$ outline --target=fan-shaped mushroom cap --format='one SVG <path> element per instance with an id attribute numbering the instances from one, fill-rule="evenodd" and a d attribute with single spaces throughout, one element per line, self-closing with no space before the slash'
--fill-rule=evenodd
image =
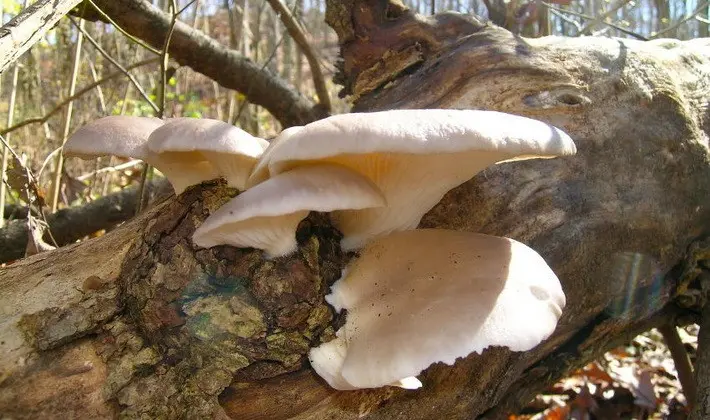
<path id="1" fill-rule="evenodd" d="M 546 123 L 519 116 L 490 111 L 429 109 L 431 110 L 398 110 L 368 113 L 356 113 L 333 116 L 307 125 L 286 130 L 273 140 L 252 173 L 247 185 L 255 185 L 271 176 L 297 167 L 325 163 L 333 163 L 345 166 L 369 178 L 383 193 L 388 202 L 386 207 L 361 210 L 336 212 L 332 215 L 335 223 L 344 235 L 342 245 L 344 249 L 357 249 L 371 239 L 396 230 L 415 229 L 424 214 L 440 201 L 446 192 L 471 178 L 481 170 L 495 163 L 510 160 L 551 157 L 574 154 L 576 150 L 574 143 L 564 132 Z"/>
<path id="2" fill-rule="evenodd" d="M 525 245 L 510 239 L 466 232 L 428 229 L 392 233 L 371 243 L 362 250 L 359 258 L 346 268 L 344 276 L 332 286 L 332 293 L 325 298 L 337 311 L 348 309 L 346 323 L 338 333 L 342 342 L 328 343 L 311 350 L 310 357 L 313 368 L 336 389 L 381 387 L 417 375 L 431 364 L 441 362 L 451 365 L 456 359 L 492 346 L 505 346 L 514 351 L 529 350 L 553 333 L 565 303 L 565 297 L 558 279 L 539 254 Z"/>
<path id="3" fill-rule="evenodd" d="M 84 159 L 91 159 L 102 156 L 108 155 L 145 160 L 149 152 L 145 146 L 149 136 L 154 130 L 163 125 L 163 121 L 157 118 L 125 116 L 107 116 L 91 122 L 80 128 L 68 139 L 63 148 L 64 156 L 74 156 Z"/>
<path id="4" fill-rule="evenodd" d="M 150 151 L 159 155 L 164 167 L 159 168 L 171 181 L 187 186 L 220 176 L 224 177 L 229 185 L 244 191 L 246 182 L 252 169 L 268 144 L 266 140 L 252 136 L 248 133 L 226 122 L 210 119 L 176 118 L 167 122 L 151 134 L 148 141 Z"/>
<path id="5" fill-rule="evenodd" d="M 197 246 L 208 247 L 225 244 L 240 247 L 250 247 L 262 249 L 271 257 L 283 256 L 292 252 L 297 248 L 295 234 L 298 224 L 311 210 L 327 212 L 339 209 L 358 209 L 384 205 L 385 201 L 381 193 L 369 180 L 346 168 L 335 165 L 319 165 L 321 166 L 299 168 L 276 176 L 263 183 L 245 191 L 214 212 L 194 233 L 193 241 Z"/>
<path id="6" fill-rule="evenodd" d="M 344 329 L 341 328 L 336 334 L 336 339 L 323 344 L 316 348 L 311 349 L 309 356 L 314 367 L 320 376 L 332 387 L 339 390 L 355 390 L 360 388 L 352 385 L 342 377 L 342 369 L 347 353 L 347 345 L 346 341 L 342 336 Z M 414 376 L 401 379 L 387 385 L 400 387 L 407 389 L 417 389 L 422 387 L 422 383 Z"/>

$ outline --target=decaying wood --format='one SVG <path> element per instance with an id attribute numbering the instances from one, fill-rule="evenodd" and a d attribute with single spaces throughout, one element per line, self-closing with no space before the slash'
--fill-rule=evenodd
<path id="1" fill-rule="evenodd" d="M 513 237 L 539 250 L 561 279 L 568 303 L 554 335 L 530 352 L 514 353 L 495 347 L 447 366 L 433 365 L 420 376 L 425 387 L 414 392 L 391 388 L 345 392 L 333 391 L 311 372 L 304 356 L 309 347 L 328 339 L 341 321 L 321 299 L 350 257 L 339 252 L 337 235 L 323 215 L 313 214 L 298 228 L 299 252 L 291 257 L 265 262 L 257 251 L 220 247 L 210 250 L 197 250 L 189 239 L 197 223 L 234 193 L 217 182 L 196 187 L 103 237 L 22 260 L 0 272 L 0 370 L 0 407 L 13 418 L 104 417 L 121 414 L 127 417 L 275 419 L 433 419 L 504 418 L 550 382 L 653 325 L 697 316 L 702 299 L 694 300 L 697 278 L 710 256 L 710 246 L 703 239 L 710 229 L 710 154 L 708 150 L 710 79 L 710 47 L 707 40 L 638 42 L 613 39 L 518 38 L 501 29 L 460 15 L 415 16 L 396 1 L 330 2 L 327 17 L 341 38 L 343 62 L 340 77 L 357 110 L 432 107 L 495 109 L 538 118 L 562 127 L 575 139 L 579 153 L 574 157 L 506 163 L 490 168 L 451 192 L 422 220 L 422 226 L 459 229 Z"/>
<path id="2" fill-rule="evenodd" d="M 9 22 L 0 28 L 0 72 L 4 71 L 7 67 L 21 56 L 24 52 L 41 39 L 44 34 L 53 27 L 55 23 L 69 11 L 82 1 L 80 0 L 40 0 L 23 10 Z"/>

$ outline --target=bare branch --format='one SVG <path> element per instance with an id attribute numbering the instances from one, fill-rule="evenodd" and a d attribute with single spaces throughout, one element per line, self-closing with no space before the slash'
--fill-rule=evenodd
<path id="1" fill-rule="evenodd" d="M 664 340 L 671 354 L 682 388 L 684 394 L 689 408 L 693 407 L 697 401 L 697 385 L 694 378 L 693 369 L 684 346 L 677 331 L 675 324 L 665 323 L 658 327 L 659 332 L 663 335 Z"/>
<path id="2" fill-rule="evenodd" d="M 40 40 L 47 31 L 53 27 L 56 22 L 70 10 L 82 1 L 80 0 L 41 0 L 23 10 L 14 18 L 0 29 L 0 72 L 4 71 L 10 63 L 14 62 L 18 58 L 33 45 Z"/>
<path id="3" fill-rule="evenodd" d="M 630 30 L 611 22 L 602 22 L 598 21 L 597 17 L 591 16 L 581 13 L 576 12 L 571 10 L 558 8 L 549 3 L 543 2 L 543 3 L 548 9 L 563 13 L 569 14 L 578 17 L 597 23 L 603 24 L 635 38 L 640 40 L 647 41 L 650 39 Z"/>
<path id="4" fill-rule="evenodd" d="M 78 75 L 80 71 L 81 55 L 83 39 L 83 32 L 79 31 L 77 35 L 73 60 L 72 71 L 69 86 L 68 96 L 72 96 L 75 94 Z M 56 157 L 55 167 L 51 195 L 51 211 L 54 212 L 57 210 L 59 201 L 59 192 L 61 188 L 61 177 L 63 170 L 63 156 L 59 153 Z M 70 132 L 73 113 L 73 102 L 70 102 L 66 108 L 64 118 L 62 124 L 62 132 L 61 145 L 63 146 L 68 139 Z M 83 29 L 85 21 L 81 20 L 80 28 Z"/>
<path id="5" fill-rule="evenodd" d="M 42 117 L 27 119 L 10 127 L 0 130 L 0 135 L 4 135 L 28 125 L 38 123 L 44 123 L 47 121 L 64 107 L 73 101 L 87 93 L 96 87 L 108 81 L 125 74 L 124 71 L 119 70 L 95 82 L 88 85 L 77 92 L 73 95 L 68 97 L 59 103 L 50 111 Z M 135 68 L 154 63 L 159 61 L 158 56 L 150 59 L 144 60 L 134 64 L 126 66 L 125 70 L 131 70 Z"/>
<path id="6" fill-rule="evenodd" d="M 315 52 L 306 38 L 304 29 L 296 19 L 286 5 L 280 0 L 268 0 L 269 4 L 279 16 L 282 22 L 287 29 L 290 35 L 298 45 L 308 61 L 313 76 L 313 80 L 320 103 L 326 110 L 331 111 L 330 97 L 326 86 L 324 77 Z"/>
<path id="7" fill-rule="evenodd" d="M 127 169 L 132 168 L 142 163 L 142 161 L 140 160 L 135 159 L 118 165 L 105 167 L 77 177 L 78 181 L 83 181 L 102 173 L 108 173 L 119 172 Z"/>
<path id="8" fill-rule="evenodd" d="M 225 47 L 203 33 L 178 20 L 175 27 L 168 52 L 174 60 L 193 69 L 216 81 L 224 87 L 245 93 L 250 102 L 262 106 L 271 112 L 285 127 L 304 124 L 323 117 L 326 113 L 282 79 L 267 70 L 262 70 L 259 65 L 235 51 Z M 131 34 L 140 38 L 157 48 L 161 48 L 170 28 L 171 16 L 152 6 L 147 0 L 100 0 L 94 2 L 118 24 Z"/>
<path id="9" fill-rule="evenodd" d="M 696 18 L 702 11 L 706 10 L 710 4 L 710 1 L 706 1 L 701 4 L 692 12 L 674 24 L 655 33 L 651 38 L 654 39 L 659 38 L 663 35 L 673 31 L 689 20 Z"/>
<path id="10" fill-rule="evenodd" d="M 131 187 L 118 192 L 105 196 L 83 206 L 65 208 L 47 216 L 47 222 L 51 227 L 52 233 L 58 245 L 65 245 L 98 231 L 112 227 L 134 216 L 135 208 L 138 198 L 138 187 Z M 23 257 L 28 238 L 27 224 L 25 219 L 8 222 L 6 227 L 0 230 L 0 262 L 7 262 Z M 148 183 L 150 190 L 157 200 L 166 197 L 172 193 L 171 187 L 167 180 L 163 179 L 156 182 Z M 49 241 L 49 235 L 45 233 L 45 238 Z"/>
<path id="11" fill-rule="evenodd" d="M 112 64 L 118 68 L 129 80 L 134 86 L 143 98 L 151 107 L 156 112 L 158 112 L 158 106 L 154 103 L 135 77 L 129 73 L 127 69 L 123 66 L 107 52 L 103 49 L 99 43 L 91 37 L 89 33 L 74 19 L 70 16 L 68 16 L 69 20 L 94 47 L 96 50 Z"/>
<path id="12" fill-rule="evenodd" d="M 601 14 L 596 16 L 595 20 L 587 22 L 583 28 L 579 31 L 578 35 L 587 35 L 591 33 L 595 26 L 601 23 L 616 13 L 620 9 L 630 2 L 630 0 L 621 0 L 616 3 L 610 6 L 608 10 Z"/>

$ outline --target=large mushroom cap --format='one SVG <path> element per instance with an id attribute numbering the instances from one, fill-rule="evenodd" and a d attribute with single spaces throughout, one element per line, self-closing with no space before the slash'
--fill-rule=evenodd
<path id="1" fill-rule="evenodd" d="M 84 159 L 91 159 L 102 156 L 109 155 L 131 158 L 145 159 L 148 152 L 145 145 L 149 136 L 154 130 L 163 125 L 163 121 L 157 118 L 125 116 L 107 116 L 91 122 L 80 128 L 68 139 L 63 148 L 64 156 L 75 156 Z"/>
<path id="2" fill-rule="evenodd" d="M 514 351 L 529 350 L 553 333 L 565 303 L 565 297 L 558 279 L 539 254 L 525 245 L 510 239 L 473 233 L 444 230 L 424 229 L 394 233 L 377 240 L 365 247 L 358 258 L 345 271 L 344 277 L 335 283 L 326 299 L 338 310 L 347 309 L 346 323 L 338 333 L 342 342 L 328 343 L 311 351 L 310 360 L 316 371 L 337 389 L 378 387 L 395 383 L 416 375 L 431 364 L 438 362 L 453 364 L 456 359 L 492 346 L 505 346 Z"/>
<path id="3" fill-rule="evenodd" d="M 424 214 L 440 201 L 446 192 L 464 182 L 486 167 L 498 162 L 532 158 L 544 158 L 574 154 L 576 150 L 574 143 L 563 131 L 546 123 L 519 116 L 490 111 L 429 109 L 431 110 L 398 110 L 368 113 L 356 113 L 333 116 L 307 125 L 286 130 L 271 143 L 252 173 L 247 185 L 254 185 L 274 175 L 296 167 L 328 163 L 343 165 L 369 178 L 385 195 L 388 205 L 384 208 L 369 209 L 356 212 L 337 212 L 333 215 L 336 226 L 345 234 L 342 244 L 345 249 L 359 248 L 373 238 L 395 231 L 415 228 Z"/>
<path id="4" fill-rule="evenodd" d="M 193 235 L 193 241 L 197 246 L 208 247 L 225 244 L 240 247 L 249 247 L 263 249 L 269 257 L 277 257 L 292 253 L 297 247 L 295 235 L 298 224 L 311 210 L 326 212 L 341 209 L 358 209 L 384 205 L 385 201 L 382 195 L 370 181 L 358 174 L 343 167 L 332 165 L 321 165 L 314 167 L 305 167 L 275 176 L 267 181 L 245 191 L 211 214 Z"/>
<path id="5" fill-rule="evenodd" d="M 244 191 L 247 179 L 252 169 L 268 144 L 266 140 L 252 136 L 248 133 L 230 124 L 219 120 L 187 118 L 177 118 L 169 121 L 150 134 L 147 146 L 151 152 L 159 157 L 163 165 L 159 168 L 174 183 L 181 184 L 175 189 L 181 191 L 188 186 L 223 175 L 229 185 Z"/>

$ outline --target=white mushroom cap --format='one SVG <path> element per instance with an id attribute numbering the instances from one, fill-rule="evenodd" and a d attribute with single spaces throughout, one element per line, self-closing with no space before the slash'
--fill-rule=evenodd
<path id="1" fill-rule="evenodd" d="M 339 390 L 355 390 L 359 388 L 350 384 L 342 375 L 342 368 L 346 358 L 347 352 L 347 342 L 342 335 L 345 330 L 341 328 L 336 334 L 337 336 L 334 340 L 330 341 L 310 350 L 309 357 L 314 367 L 320 376 L 332 387 Z M 417 389 L 422 387 L 422 383 L 414 376 L 401 379 L 387 385 L 400 387 L 406 389 Z"/>
<path id="2" fill-rule="evenodd" d="M 68 139 L 63 148 L 64 156 L 74 156 L 84 159 L 91 159 L 102 156 L 111 155 L 129 158 L 145 159 L 148 153 L 145 145 L 149 136 L 154 130 L 163 125 L 163 121 L 157 118 L 125 116 L 107 116 L 91 122 L 80 128 Z"/>
<path id="3" fill-rule="evenodd" d="M 243 190 L 253 167 L 268 145 L 266 140 L 255 137 L 236 127 L 220 120 L 187 118 L 176 118 L 167 122 L 151 134 L 148 141 L 150 151 L 160 156 L 161 161 L 169 165 L 160 169 L 173 182 L 190 185 L 222 175 L 230 186 Z"/>
<path id="4" fill-rule="evenodd" d="M 346 168 L 335 165 L 322 165 L 300 168 L 274 177 L 265 182 L 243 192 L 209 216 L 193 235 L 193 241 L 197 246 L 208 247 L 226 244 L 238 247 L 252 247 L 264 250 L 269 257 L 276 257 L 286 255 L 296 250 L 297 246 L 295 234 L 299 222 L 306 217 L 311 210 L 327 212 L 339 209 L 358 209 L 385 205 L 385 201 L 381 193 L 369 180 Z"/>
<path id="5" fill-rule="evenodd" d="M 544 158 L 574 154 L 576 150 L 574 143 L 564 132 L 543 122 L 519 116 L 490 111 L 429 109 L 431 110 L 398 110 L 368 113 L 356 113 L 333 116 L 304 126 L 287 130 L 273 140 L 252 173 L 247 185 L 255 185 L 271 176 L 298 167 L 327 162 L 346 166 L 370 179 L 383 193 L 388 203 L 386 207 L 333 213 L 334 222 L 344 235 L 342 246 L 347 250 L 359 248 L 372 239 L 396 230 L 415 229 L 423 215 L 440 201 L 446 192 L 468 180 L 481 170 L 497 162 L 531 158 Z"/>
<path id="6" fill-rule="evenodd" d="M 343 277 L 332 286 L 332 293 L 325 298 L 337 311 L 348 309 L 346 323 L 338 333 L 342 341 L 312 349 L 309 354 L 313 368 L 335 388 L 342 389 L 378 387 L 410 379 L 433 363 L 442 362 L 451 365 L 456 359 L 492 346 L 505 346 L 514 351 L 529 350 L 551 335 L 565 305 L 565 297 L 558 279 L 539 254 L 525 245 L 510 239 L 473 233 L 446 230 L 423 229 L 395 233 L 372 242 L 361 251 L 360 257 L 348 266 Z"/>

